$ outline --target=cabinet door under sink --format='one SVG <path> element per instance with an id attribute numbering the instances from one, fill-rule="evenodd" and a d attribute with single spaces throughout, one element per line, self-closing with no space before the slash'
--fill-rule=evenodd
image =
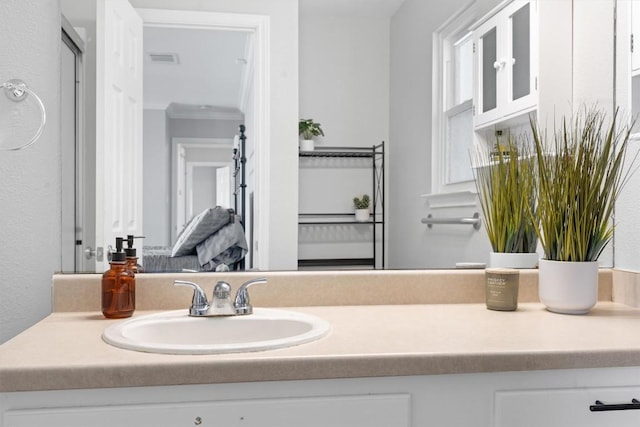
<path id="1" fill-rule="evenodd" d="M 369 395 L 239 400 L 180 403 L 117 405 L 85 407 L 66 407 L 43 409 L 9 410 L 4 415 L 4 427 L 32 427 L 36 426 L 59 427 L 75 427 L 150 426 L 154 427 L 192 425 L 198 426 L 253 427 L 324 427 L 328 426 L 337 427 L 343 426 L 356 427 L 408 427 L 410 423 L 410 394 L 390 394 L 386 395 Z"/>

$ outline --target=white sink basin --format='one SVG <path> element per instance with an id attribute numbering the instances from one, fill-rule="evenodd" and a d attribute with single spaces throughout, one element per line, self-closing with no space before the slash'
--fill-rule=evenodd
<path id="1" fill-rule="evenodd" d="M 106 328 L 103 334 L 103 340 L 111 345 L 126 349 L 153 353 L 176 354 L 209 354 L 260 351 L 294 346 L 316 340 L 328 334 L 330 327 L 327 321 L 314 316 L 292 311 L 278 309 L 254 308 L 253 314 L 249 315 L 224 317 L 190 317 L 186 310 L 164 312 L 134 318 L 116 323 Z"/>

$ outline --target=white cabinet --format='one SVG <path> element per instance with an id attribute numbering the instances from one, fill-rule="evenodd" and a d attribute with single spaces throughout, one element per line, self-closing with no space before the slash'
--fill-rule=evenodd
<path id="1" fill-rule="evenodd" d="M 74 427 L 149 426 L 158 427 L 189 426 L 294 427 L 302 426 L 309 427 L 343 426 L 364 427 L 386 427 L 391 426 L 410 427 L 409 412 L 410 396 L 406 394 L 379 395 L 239 400 L 199 402 L 173 402 L 153 404 L 104 404 L 96 406 L 78 406 L 76 401 L 73 406 L 63 407 L 14 410 L 7 411 L 3 418 L 3 427 L 33 427 L 37 426 L 58 427 Z M 121 394 L 128 394 L 125 389 Z"/>
<path id="2" fill-rule="evenodd" d="M 579 426 L 584 427 L 605 427 L 609 426 L 628 427 L 640 425 L 640 403 L 633 403 L 632 399 L 640 399 L 640 387 L 586 387 L 582 388 L 502 391 L 496 393 L 496 420 L 495 427 L 536 427 L 540 426 L 551 427 Z"/>
<path id="3" fill-rule="evenodd" d="M 561 427 L 574 426 L 623 427 L 640 425 L 640 410 L 602 411 L 593 412 L 588 408 L 598 400 L 606 404 L 631 404 L 632 399 L 640 399 L 640 367 L 623 368 L 579 369 L 363 378 L 197 385 L 0 393 L 0 427 L 105 427 L 109 426 L 130 427 L 152 426 L 299 427 L 459 427 L 463 426 L 486 427 Z"/>
<path id="4" fill-rule="evenodd" d="M 474 126 L 478 128 L 493 124 L 524 114 L 537 108 L 537 1 L 514 0 L 485 19 L 474 29 L 475 64 L 476 76 L 474 108 Z"/>

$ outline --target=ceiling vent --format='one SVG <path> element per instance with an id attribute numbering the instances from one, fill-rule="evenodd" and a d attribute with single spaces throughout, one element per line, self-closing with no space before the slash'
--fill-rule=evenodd
<path id="1" fill-rule="evenodd" d="M 149 62 L 159 64 L 179 64 L 179 59 L 177 53 L 170 53 L 148 52 L 147 57 Z"/>

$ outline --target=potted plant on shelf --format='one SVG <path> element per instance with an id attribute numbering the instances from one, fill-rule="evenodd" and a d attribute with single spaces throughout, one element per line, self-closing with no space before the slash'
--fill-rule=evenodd
<path id="1" fill-rule="evenodd" d="M 324 132 L 321 128 L 321 124 L 313 121 L 313 119 L 299 119 L 299 135 L 301 136 L 300 147 L 301 151 L 314 151 L 314 138 L 318 136 L 324 136 Z"/>
<path id="2" fill-rule="evenodd" d="M 369 208 L 370 200 L 369 195 L 365 194 L 360 198 L 355 196 L 353 200 L 355 211 L 355 220 L 359 222 L 365 222 L 369 220 L 370 212 Z"/>
<path id="3" fill-rule="evenodd" d="M 489 265 L 493 267 L 512 268 L 535 268 L 538 262 L 535 216 L 530 215 L 530 208 L 535 212 L 537 183 L 534 159 L 531 155 L 531 148 L 523 139 L 520 147 L 515 139 L 509 136 L 506 143 L 498 143 L 493 151 L 478 149 L 475 154 L 474 170 L 475 182 L 482 211 L 485 228 L 492 248 Z"/>
<path id="4" fill-rule="evenodd" d="M 539 222 L 538 234 L 544 254 L 539 264 L 539 299 L 550 311 L 569 314 L 585 314 L 597 303 L 598 285 L 598 258 L 613 236 L 614 226 L 612 219 L 615 203 L 622 189 L 636 168 L 637 153 L 632 159 L 626 159 L 631 126 L 619 126 L 617 110 L 609 122 L 606 113 L 596 107 L 589 108 L 583 107 L 570 119 L 563 119 L 559 128 L 554 130 L 552 142 L 547 140 L 547 134 L 532 120 L 531 125 L 535 147 L 539 180 L 537 215 Z"/>

